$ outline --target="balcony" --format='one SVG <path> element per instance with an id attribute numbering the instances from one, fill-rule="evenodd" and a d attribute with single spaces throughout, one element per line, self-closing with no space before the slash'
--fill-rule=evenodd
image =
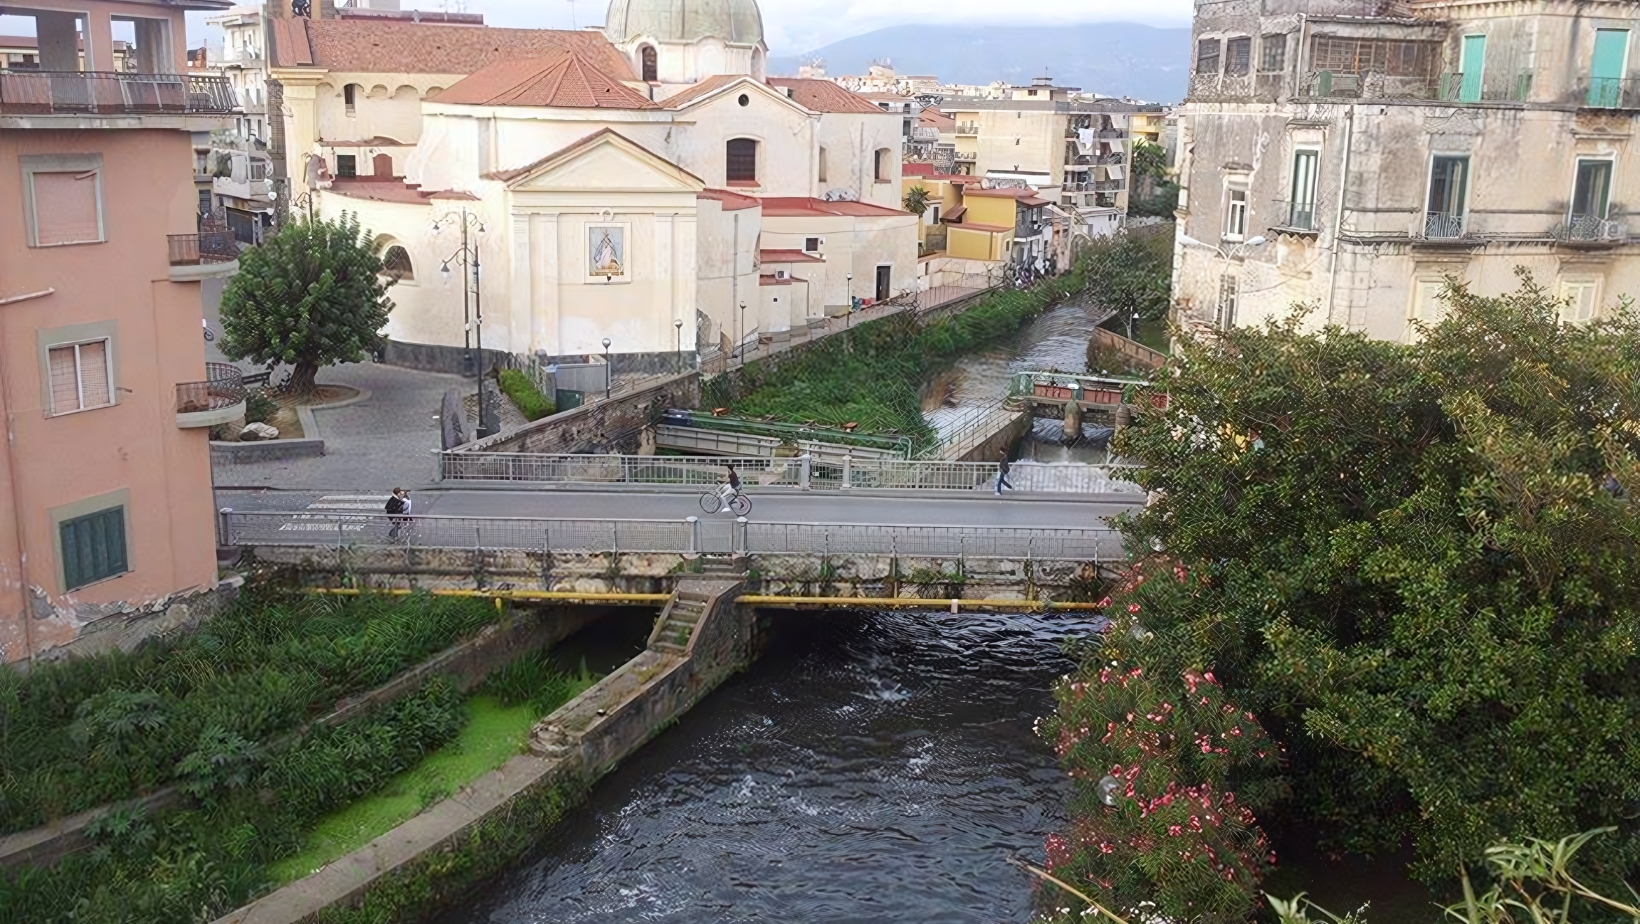
<path id="1" fill-rule="evenodd" d="M 955 161 L 959 163 L 973 163 L 977 162 L 977 153 L 970 151 L 959 151 L 955 154 Z"/>
<path id="2" fill-rule="evenodd" d="M 88 72 L 57 72 L 0 70 L 0 116 L 36 116 L 226 115 L 234 113 L 237 103 L 232 87 L 224 76 Z"/>
<path id="3" fill-rule="evenodd" d="M 173 282 L 189 282 L 206 278 L 233 275 L 238 269 L 239 250 L 231 232 L 219 231 L 194 234 L 168 235 L 170 278 Z"/>
<path id="4" fill-rule="evenodd" d="M 1628 236 L 1626 223 L 1618 220 L 1604 219 L 1591 215 L 1573 215 L 1564 223 L 1556 226 L 1550 230 L 1550 234 L 1556 241 L 1567 244 L 1598 245 L 1613 245 L 1627 242 Z"/>
<path id="5" fill-rule="evenodd" d="M 207 382 L 178 383 L 176 390 L 177 427 L 184 429 L 206 428 L 235 421 L 245 414 L 247 391 L 241 371 L 235 366 L 219 363 L 207 363 Z"/>
<path id="6" fill-rule="evenodd" d="M 956 129 L 956 134 L 960 136 L 977 136 L 979 133 L 979 126 L 975 123 L 960 123 Z"/>
<path id="7" fill-rule="evenodd" d="M 1068 154 L 1065 166 L 1069 168 L 1076 168 L 1092 166 L 1121 165 L 1125 163 L 1125 154 L 1112 152 L 1108 154 Z"/>
<path id="8" fill-rule="evenodd" d="M 1095 191 L 1102 192 L 1114 192 L 1126 189 L 1126 185 L 1125 180 L 1100 180 L 1090 184 Z"/>
<path id="9" fill-rule="evenodd" d="M 1467 215 L 1462 213 L 1425 212 L 1421 225 L 1416 228 L 1413 236 L 1418 239 L 1429 241 L 1459 241 L 1467 237 Z"/>
<path id="10" fill-rule="evenodd" d="M 1577 100 L 1579 104 L 1590 108 L 1609 109 L 1640 109 L 1640 80 L 1623 78 L 1592 78 L 1581 83 L 1577 89 Z"/>
<path id="11" fill-rule="evenodd" d="M 1316 236 L 1320 230 L 1316 202 L 1299 202 L 1275 201 L 1278 222 L 1270 228 L 1274 233 L 1302 236 Z"/>

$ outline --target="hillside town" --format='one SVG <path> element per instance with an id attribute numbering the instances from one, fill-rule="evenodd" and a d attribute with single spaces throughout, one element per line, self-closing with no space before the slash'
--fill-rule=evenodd
<path id="1" fill-rule="evenodd" d="M 921 17 L 886 9 L 820 30 L 790 0 L 609 0 L 600 25 L 555 12 L 390 0 L 27 0 L 0 13 L 0 619 L 0 920 L 46 924 L 806 920 L 1349 924 L 1636 921 L 1640 870 L 1640 390 L 1640 244 L 1626 224 L 1626 147 L 1639 111 L 1635 5 L 1617 0 L 1200 0 L 1104 23 L 1096 9 L 952 10 L 939 35 L 1038 37 L 1037 60 L 952 60 L 904 37 Z M 1049 36 L 1075 25 L 1177 50 L 1061 55 Z M 1139 68 L 1177 84 L 1167 99 L 1138 100 L 1109 74 Z"/>

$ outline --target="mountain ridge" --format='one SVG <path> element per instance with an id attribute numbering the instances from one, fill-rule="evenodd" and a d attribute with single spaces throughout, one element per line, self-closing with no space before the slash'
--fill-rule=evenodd
<path id="1" fill-rule="evenodd" d="M 801 55 L 771 56 L 768 66 L 770 74 L 795 75 L 801 63 L 817 58 L 825 60 L 828 76 L 864 74 L 871 63 L 888 59 L 901 75 L 934 75 L 944 84 L 989 84 L 1000 79 L 1022 84 L 1045 74 L 1062 86 L 1074 86 L 1103 95 L 1170 104 L 1179 102 L 1185 94 L 1190 62 L 1190 29 L 1155 27 L 1131 23 L 1091 23 L 1049 27 L 969 25 L 896 25 L 835 42 Z"/>

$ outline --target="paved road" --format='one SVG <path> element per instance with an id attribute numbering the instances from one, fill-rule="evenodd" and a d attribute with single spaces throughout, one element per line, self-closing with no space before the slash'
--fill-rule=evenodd
<path id="1" fill-rule="evenodd" d="M 1132 499 L 1068 494 L 1062 499 L 1042 495 L 995 498 L 962 493 L 930 498 L 879 494 L 856 496 L 833 493 L 751 493 L 755 506 L 749 519 L 755 522 L 915 526 L 951 526 L 1059 529 L 1104 527 L 1107 518 L 1137 507 Z M 415 493 L 415 514 L 426 516 L 638 520 L 681 520 L 691 516 L 703 517 L 698 493 L 556 491 L 433 490 Z M 314 493 L 288 492 L 245 493 L 224 491 L 218 493 L 218 505 L 239 510 L 297 511 L 310 509 L 323 498 Z M 378 498 L 373 494 L 346 495 L 341 505 L 362 511 L 379 512 L 387 499 L 385 492 Z"/>

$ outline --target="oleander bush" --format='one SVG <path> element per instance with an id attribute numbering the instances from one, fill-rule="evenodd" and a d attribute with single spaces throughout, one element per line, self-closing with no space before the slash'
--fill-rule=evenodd
<path id="1" fill-rule="evenodd" d="M 25 675 L 0 670 L 0 832 L 21 830 L 88 809 L 195 779 L 198 767 L 187 760 L 197 753 L 256 748 L 329 710 L 345 695 L 371 689 L 491 622 L 495 611 L 478 601 L 441 598 L 314 598 L 294 593 L 262 590 L 243 594 L 229 609 L 193 633 L 145 644 L 132 653 L 118 652 L 39 667 Z"/>

